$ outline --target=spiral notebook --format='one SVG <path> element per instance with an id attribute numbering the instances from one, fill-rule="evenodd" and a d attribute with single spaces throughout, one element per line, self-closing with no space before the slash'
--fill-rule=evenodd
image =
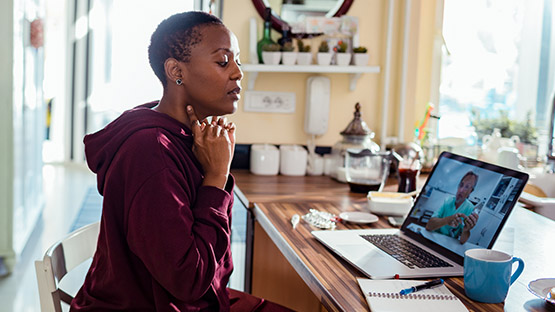
<path id="1" fill-rule="evenodd" d="M 422 284 L 426 281 L 418 280 L 374 280 L 363 278 L 357 278 L 360 287 L 366 299 L 371 311 L 409 311 L 413 312 L 418 311 L 426 312 L 433 311 L 468 311 L 464 304 L 443 285 L 429 289 L 422 290 L 417 292 L 406 295 L 400 295 L 400 290 Z"/>

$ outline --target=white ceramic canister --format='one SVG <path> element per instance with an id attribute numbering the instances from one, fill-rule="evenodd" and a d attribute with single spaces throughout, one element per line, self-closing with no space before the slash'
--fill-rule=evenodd
<path id="1" fill-rule="evenodd" d="M 279 149 L 280 151 L 280 172 L 282 175 L 297 176 L 303 176 L 306 174 L 307 162 L 307 151 L 304 147 L 297 145 L 281 145 Z"/>
<path id="2" fill-rule="evenodd" d="M 277 147 L 273 145 L 269 144 L 254 144 L 251 146 L 250 161 L 250 170 L 253 174 L 260 175 L 277 175 L 279 171 L 280 157 L 280 153 Z"/>
<path id="3" fill-rule="evenodd" d="M 324 172 L 324 158 L 320 155 L 315 153 L 312 155 L 308 155 L 307 160 L 307 174 L 315 176 L 316 175 L 322 175 Z"/>
<path id="4" fill-rule="evenodd" d="M 333 171 L 334 173 L 337 167 L 336 163 L 336 159 L 335 155 L 331 154 L 326 154 L 323 156 L 324 162 L 324 175 L 329 176 L 333 175 L 332 174 Z"/>

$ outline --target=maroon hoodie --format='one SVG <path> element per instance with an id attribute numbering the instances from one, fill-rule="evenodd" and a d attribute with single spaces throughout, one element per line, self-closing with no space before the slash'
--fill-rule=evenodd
<path id="1" fill-rule="evenodd" d="M 192 151 L 193 138 L 190 129 L 171 117 L 152 110 L 156 102 L 139 106 L 126 112 L 99 132 L 84 137 L 85 152 L 89 168 L 97 174 L 98 190 L 104 197 L 100 231 L 96 252 L 84 283 L 71 305 L 71 311 L 104 311 L 117 310 L 140 311 L 229 311 L 229 300 L 226 286 L 233 268 L 230 250 L 231 209 L 233 202 L 232 192 L 234 181 L 231 175 L 224 190 L 211 186 L 202 186 L 203 174 L 202 168 Z"/>

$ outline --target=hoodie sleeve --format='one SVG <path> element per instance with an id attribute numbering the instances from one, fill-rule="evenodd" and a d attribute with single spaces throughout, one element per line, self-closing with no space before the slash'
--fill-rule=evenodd
<path id="1" fill-rule="evenodd" d="M 213 282 L 218 265 L 225 265 L 224 258 L 230 244 L 230 225 L 228 211 L 233 199 L 231 191 L 233 183 L 231 175 L 225 190 L 209 186 L 201 186 L 197 190 L 194 203 L 190 203 L 192 195 L 187 193 L 188 188 L 182 174 L 178 169 L 166 168 L 148 178 L 138 191 L 132 200 L 127 219 L 127 241 L 132 251 L 142 260 L 154 279 L 175 297 L 186 302 L 192 302 L 202 297 Z"/>

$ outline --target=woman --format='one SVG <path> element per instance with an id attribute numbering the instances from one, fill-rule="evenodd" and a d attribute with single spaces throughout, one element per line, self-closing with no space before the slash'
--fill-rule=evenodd
<path id="1" fill-rule="evenodd" d="M 102 130 L 84 138 L 88 166 L 97 174 L 98 190 L 104 197 L 100 232 L 96 252 L 84 283 L 71 305 L 72 311 L 109 311 L 114 310 L 149 311 L 280 311 L 288 309 L 252 296 L 225 288 L 233 268 L 230 249 L 231 213 L 234 181 L 229 172 L 235 144 L 235 126 L 221 118 L 213 117 L 211 122 L 206 122 L 206 117 L 230 114 L 236 110 L 242 76 L 239 61 L 239 49 L 237 39 L 216 17 L 200 12 L 187 12 L 171 16 L 160 24 L 152 35 L 149 50 L 149 60 L 152 68 L 163 85 L 163 95 L 160 101 L 142 105 L 125 112 Z"/>

